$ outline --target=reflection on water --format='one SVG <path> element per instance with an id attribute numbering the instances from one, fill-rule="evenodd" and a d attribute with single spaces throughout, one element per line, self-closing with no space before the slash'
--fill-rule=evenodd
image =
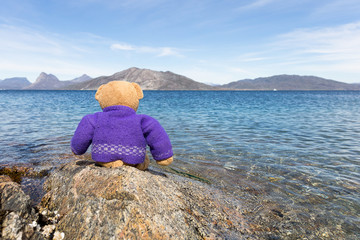
<path id="1" fill-rule="evenodd" d="M 174 165 L 163 169 L 190 177 L 197 178 L 223 189 L 229 194 L 233 194 L 244 202 L 243 213 L 253 223 L 252 230 L 259 232 L 270 239 L 278 237 L 292 239 L 304 238 L 313 239 L 355 239 L 359 237 L 360 209 L 360 92 L 221 92 L 145 91 L 145 98 L 140 102 L 139 113 L 149 114 L 159 120 L 170 136 L 174 148 L 175 160 Z M 78 123 L 84 115 L 101 110 L 94 98 L 95 91 L 0 91 L 1 103 L 0 147 L 1 155 L 0 163 L 30 163 L 38 167 L 51 166 L 74 160 L 69 148 L 69 142 Z"/>

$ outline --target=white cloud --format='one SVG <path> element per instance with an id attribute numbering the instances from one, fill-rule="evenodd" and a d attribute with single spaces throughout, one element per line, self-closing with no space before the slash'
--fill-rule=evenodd
<path id="1" fill-rule="evenodd" d="M 160 48 L 160 52 L 161 51 L 159 55 L 157 55 L 161 57 L 164 56 L 183 56 L 177 52 L 176 49 L 168 47 L 162 47 L 164 48 Z"/>
<path id="2" fill-rule="evenodd" d="M 125 43 L 115 43 L 110 46 L 111 50 L 129 51 L 133 51 L 139 53 L 150 53 L 154 54 L 159 57 L 171 56 L 175 56 L 180 57 L 182 56 L 176 48 L 166 47 L 158 47 L 140 46 L 136 46 Z"/>
<path id="3" fill-rule="evenodd" d="M 263 61 L 268 59 L 268 57 L 264 57 L 263 54 L 263 53 L 258 52 L 260 53 L 255 53 L 245 54 L 237 57 L 238 61 L 241 62 L 245 62 L 243 63 L 250 62 L 256 62 Z"/>
<path id="4" fill-rule="evenodd" d="M 117 44 L 112 44 L 111 47 L 112 50 L 120 50 L 129 51 L 134 50 L 136 49 L 132 46 L 128 44 L 120 43 L 115 43 Z"/>
<path id="5" fill-rule="evenodd" d="M 231 59 L 226 63 L 229 67 L 228 72 L 238 73 L 238 79 L 285 74 L 315 75 L 321 77 L 347 82 L 360 82 L 360 21 L 341 25 L 323 28 L 317 27 L 311 28 L 297 29 L 277 36 L 271 39 L 267 39 L 268 43 L 260 44 L 252 47 L 248 47 L 247 51 Z"/>
<path id="6" fill-rule="evenodd" d="M 348 82 L 360 82 L 360 21 L 347 24 L 323 28 L 309 28 L 299 29 L 283 34 L 279 35 L 271 40 L 266 44 L 256 46 L 253 52 L 244 53 L 234 59 L 228 64 L 235 70 L 240 67 L 238 73 L 247 78 L 252 75 L 251 72 L 261 76 L 275 75 L 284 73 L 289 74 L 314 75 L 331 79 Z"/>
<path id="7" fill-rule="evenodd" d="M 138 46 L 125 43 L 116 43 L 111 45 L 112 40 L 88 33 L 74 33 L 67 36 L 48 31 L 44 31 L 41 27 L 26 25 L 17 25 L 3 21 L 0 25 L 0 79 L 17 76 L 21 76 L 28 77 L 30 81 L 34 81 L 41 72 L 47 72 L 56 75 L 59 79 L 64 80 L 72 79 L 85 73 L 95 77 L 101 75 L 110 75 L 127 67 L 143 65 L 146 66 L 149 62 L 150 57 L 152 62 L 156 56 L 160 62 L 162 57 L 171 56 L 181 56 L 178 49 L 170 47 L 160 47 Z M 136 53 L 133 57 L 126 56 L 126 61 L 122 56 L 119 60 L 119 54 L 115 51 L 126 51 Z"/>
<path id="8" fill-rule="evenodd" d="M 48 32 L 33 26 L 27 27 L 18 25 L 4 24 L 0 24 L 0 51 L 3 58 L 7 55 L 11 57 L 14 56 L 22 57 L 31 56 L 39 58 L 42 57 L 54 58 L 71 57 L 75 58 L 94 50 L 88 45 L 101 44 L 107 44 L 106 40 L 100 37 L 94 35 L 83 33 L 75 34 L 70 37 L 57 34 L 52 32 Z"/>
<path id="9" fill-rule="evenodd" d="M 338 17 L 343 15 L 348 16 L 355 15 L 353 16 L 358 16 L 360 9 L 360 2 L 357 0 L 333 0 L 331 1 L 327 1 L 322 4 L 316 9 L 314 11 L 311 15 L 315 18 L 333 18 L 335 14 Z"/>
<path id="10" fill-rule="evenodd" d="M 50 32 L 44 31 L 35 26 L 26 26 L 12 25 L 8 23 L 4 24 L 0 24 L 0 67 L 1 79 L 9 77 L 20 76 L 28 77 L 31 82 L 42 72 L 48 72 L 54 74 L 61 80 L 66 80 L 74 78 L 86 73 L 93 76 L 97 76 L 105 73 L 101 71 L 107 70 L 106 66 L 100 70 L 96 58 L 90 57 L 98 54 L 98 50 L 93 47 L 99 45 L 105 48 L 109 45 L 106 40 L 90 34 L 79 34 L 75 36 L 69 37 Z"/>
<path id="11" fill-rule="evenodd" d="M 0 48 L 2 52 L 9 52 L 13 51 L 20 52 L 20 51 L 30 53 L 28 52 L 37 53 L 48 53 L 50 52 L 55 55 L 59 55 L 63 54 L 64 49 L 62 49 L 58 43 L 52 39 L 38 32 L 35 32 L 29 29 L 12 26 L 11 25 L 1 24 L 0 34 L 0 38 L 1 42 Z"/>
<path id="12" fill-rule="evenodd" d="M 70 1 L 68 0 L 69 4 L 77 6 L 90 5 L 96 5 L 101 7 L 105 7 L 112 10 L 116 10 L 124 8 L 125 9 L 145 9 L 160 5 L 166 3 L 166 0 L 120 0 L 122 1 L 116 0 L 84 0 Z"/>
<path id="13" fill-rule="evenodd" d="M 360 61 L 360 22 L 355 22 L 335 27 L 327 28 L 320 28 L 300 29 L 279 36 L 276 43 L 272 45 L 277 49 L 288 52 L 288 54 L 301 58 L 306 57 L 310 57 L 314 60 L 325 61 L 353 61 L 355 60 Z"/>
<path id="14" fill-rule="evenodd" d="M 242 11 L 255 9 L 263 7 L 277 0 L 256 0 L 246 5 L 242 6 L 236 10 Z"/>

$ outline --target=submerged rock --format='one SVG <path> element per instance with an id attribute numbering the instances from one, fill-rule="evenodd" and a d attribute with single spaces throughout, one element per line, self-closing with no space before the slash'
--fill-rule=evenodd
<path id="1" fill-rule="evenodd" d="M 49 170 L 48 169 L 44 169 L 40 171 L 36 171 L 33 167 L 27 166 L 0 166 L 0 175 L 5 175 L 9 177 L 13 181 L 17 183 L 21 183 L 22 179 L 27 177 L 28 178 L 43 178 L 47 176 L 49 172 Z"/>
<path id="2" fill-rule="evenodd" d="M 99 168 L 89 161 L 77 161 L 63 166 L 51 174 L 45 184 L 46 194 L 42 200 L 39 212 L 49 212 L 56 213 L 57 219 L 55 227 L 51 229 L 56 237 L 67 239 L 238 239 L 245 238 L 247 225 L 241 214 L 241 202 L 205 184 L 171 174 L 165 174 L 152 170 L 143 172 L 128 166 L 115 169 Z"/>
<path id="3" fill-rule="evenodd" d="M 24 193 L 30 196 L 30 203 L 33 208 L 39 203 L 41 199 L 44 194 L 42 187 L 46 177 L 49 173 L 53 167 L 49 167 L 40 169 L 36 169 L 28 164 L 24 164 L 19 166 L 11 165 L 0 165 L 0 176 L 8 177 L 12 181 L 17 183 L 21 185 L 21 188 Z M 2 180 L 0 178 L 0 183 Z"/>

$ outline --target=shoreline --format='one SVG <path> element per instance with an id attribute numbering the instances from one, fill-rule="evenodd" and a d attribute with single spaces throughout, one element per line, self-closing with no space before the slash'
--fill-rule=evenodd
<path id="1" fill-rule="evenodd" d="M 247 226 L 245 229 L 239 230 L 235 233 L 239 238 L 256 239 L 270 238 L 275 239 L 312 238 L 326 239 L 330 238 L 343 239 L 356 238 L 356 228 L 343 229 L 331 228 L 330 223 L 326 223 L 326 215 L 321 214 L 316 217 L 312 214 L 315 218 L 311 220 L 309 219 L 304 222 L 299 216 L 310 213 L 301 212 L 301 208 L 292 210 L 290 206 L 276 203 L 276 199 L 270 201 L 265 199 L 270 190 L 265 188 L 262 190 L 250 187 L 246 187 L 242 188 L 243 194 L 239 195 L 233 195 L 237 192 L 232 192 L 216 183 L 208 182 L 212 180 L 203 179 L 196 176 L 192 178 L 192 174 L 186 175 L 168 172 L 167 169 L 155 168 L 151 166 L 148 171 L 142 172 L 131 168 L 122 169 L 114 169 L 119 173 L 113 176 L 120 176 L 124 174 L 130 174 L 131 178 L 123 187 L 128 187 L 129 183 L 138 188 L 142 188 L 142 182 L 145 181 L 148 185 L 149 177 L 153 180 L 157 178 L 164 179 L 160 181 L 170 181 L 174 183 L 174 188 L 182 187 L 182 192 L 188 196 L 186 202 L 193 202 L 194 205 L 198 204 L 198 199 L 202 199 L 210 194 L 214 198 L 218 207 L 222 205 L 222 202 L 234 203 L 221 212 L 225 213 L 230 209 L 236 210 L 233 214 L 237 215 L 237 220 L 242 222 L 241 226 Z M 103 173 L 109 169 L 94 167 L 94 162 L 88 160 L 85 155 L 79 159 L 48 169 L 47 173 L 38 178 L 37 175 L 28 170 L 24 171 L 28 176 L 25 177 L 29 191 L 42 187 L 47 190 L 43 192 L 42 198 L 36 203 L 30 202 L 30 206 L 38 211 L 44 210 L 44 201 L 48 202 L 45 210 L 52 216 L 55 211 L 61 212 L 61 208 L 48 207 L 53 205 L 53 203 L 49 203 L 47 199 L 56 199 L 57 204 L 64 199 L 63 195 L 67 192 L 74 192 L 70 189 L 62 190 L 62 195 L 58 192 L 63 186 L 65 181 L 76 182 L 86 188 L 88 184 L 93 184 L 94 179 L 87 175 L 86 173 L 104 176 L 103 180 L 108 179 Z M 149 188 L 145 187 L 142 191 L 149 192 L 155 191 L 159 194 L 164 194 L 163 190 Z M 83 171 L 88 172 L 81 175 L 80 182 L 76 174 Z M 66 201 L 76 201 L 70 196 L 65 196 Z M 102 191 L 102 194 L 115 191 L 110 189 Z M 59 183 L 51 187 L 48 184 L 55 181 Z M 201 211 L 197 210 L 198 213 L 206 211 L 211 211 L 211 209 L 204 210 L 204 205 Z M 91 190 L 101 189 L 102 185 L 99 185 Z M 87 203 L 82 203 L 82 208 L 88 207 Z M 208 216 L 203 216 L 204 221 L 208 221 Z M 118 182 L 114 185 L 118 186 L 125 183 Z M 152 208 L 150 203 L 146 209 Z M 192 209 L 189 215 L 194 214 Z M 170 193 L 172 190 L 165 190 Z M 76 175 L 71 175 L 71 171 Z M 191 193 L 186 191 L 191 189 Z M 106 180 L 103 184 L 107 185 Z M 34 186 L 35 181 L 38 185 Z M 228 214 L 225 218 L 229 219 Z M 82 217 L 74 215 L 73 217 Z"/>

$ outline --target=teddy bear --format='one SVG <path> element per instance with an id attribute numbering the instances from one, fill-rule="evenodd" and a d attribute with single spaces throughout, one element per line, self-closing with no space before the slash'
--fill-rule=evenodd
<path id="1" fill-rule="evenodd" d="M 146 153 L 147 144 L 150 148 L 151 154 L 158 164 L 165 166 L 173 162 L 173 154 L 171 142 L 166 132 L 157 120 L 147 115 L 136 113 L 139 105 L 139 100 L 143 98 L 143 92 L 141 88 L 138 84 L 124 81 L 112 81 L 99 87 L 95 95 L 95 99 L 99 102 L 102 111 L 84 116 L 78 125 L 71 140 L 71 150 L 76 155 L 81 155 L 85 153 L 90 145 L 92 146 L 91 153 L 92 158 L 98 166 L 113 168 L 127 165 L 135 167 L 141 170 L 147 170 L 150 161 Z"/>

